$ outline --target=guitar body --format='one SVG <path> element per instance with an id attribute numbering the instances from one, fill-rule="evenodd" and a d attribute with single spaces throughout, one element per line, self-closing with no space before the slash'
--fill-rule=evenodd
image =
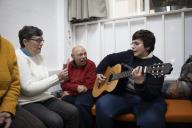
<path id="1" fill-rule="evenodd" d="M 105 70 L 104 76 L 106 76 L 106 80 L 102 83 L 99 83 L 97 78 L 96 81 L 95 81 L 92 93 L 93 97 L 97 97 L 102 94 L 102 93 L 106 91 L 109 92 L 113 91 L 115 89 L 118 82 L 118 80 L 114 80 L 110 81 L 109 78 L 110 80 L 110 75 L 120 73 L 121 71 L 121 66 L 122 65 L 118 64 L 112 67 L 107 67 L 106 72 Z"/>

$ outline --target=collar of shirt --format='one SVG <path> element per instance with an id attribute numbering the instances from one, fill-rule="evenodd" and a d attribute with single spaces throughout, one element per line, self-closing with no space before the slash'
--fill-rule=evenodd
<path id="1" fill-rule="evenodd" d="M 148 54 L 149 55 L 141 58 L 142 59 L 146 59 L 154 57 L 153 56 L 153 52 L 152 52 Z"/>
<path id="2" fill-rule="evenodd" d="M 30 56 L 31 56 L 30 52 L 24 48 L 20 48 L 25 55 Z"/>

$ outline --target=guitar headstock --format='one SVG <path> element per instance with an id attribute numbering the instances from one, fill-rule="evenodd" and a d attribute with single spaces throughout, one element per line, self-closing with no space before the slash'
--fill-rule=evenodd
<path id="1" fill-rule="evenodd" d="M 158 77 L 163 76 L 167 74 L 170 74 L 173 69 L 172 64 L 168 63 L 158 63 L 160 64 L 156 64 L 149 66 L 146 67 L 146 71 L 145 72 L 154 75 L 152 76 L 157 76 Z"/>

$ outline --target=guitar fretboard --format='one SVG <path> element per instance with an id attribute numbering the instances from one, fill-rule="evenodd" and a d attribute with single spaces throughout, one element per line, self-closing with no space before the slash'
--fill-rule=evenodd
<path id="1" fill-rule="evenodd" d="M 117 80 L 121 78 L 125 78 L 126 77 L 131 76 L 131 74 L 132 70 L 130 71 L 125 71 L 120 73 L 114 74 L 112 74 L 112 76 L 110 80 L 112 81 L 113 80 Z"/>
<path id="2" fill-rule="evenodd" d="M 129 66 L 128 69 L 129 67 L 129 71 L 125 71 L 120 73 L 112 74 L 111 75 L 109 79 L 109 81 L 115 80 L 119 80 L 118 79 L 127 77 L 131 76 L 131 71 L 132 73 L 133 68 Z M 147 71 L 147 66 L 145 66 L 142 70 L 143 73 L 146 73 Z"/>

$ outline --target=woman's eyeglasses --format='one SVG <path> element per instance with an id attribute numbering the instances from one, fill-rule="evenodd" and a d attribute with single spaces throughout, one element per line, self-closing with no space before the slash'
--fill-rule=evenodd
<path id="1" fill-rule="evenodd" d="M 35 39 L 32 38 L 28 40 L 32 40 L 40 44 L 45 42 L 44 41 L 43 39 Z"/>

